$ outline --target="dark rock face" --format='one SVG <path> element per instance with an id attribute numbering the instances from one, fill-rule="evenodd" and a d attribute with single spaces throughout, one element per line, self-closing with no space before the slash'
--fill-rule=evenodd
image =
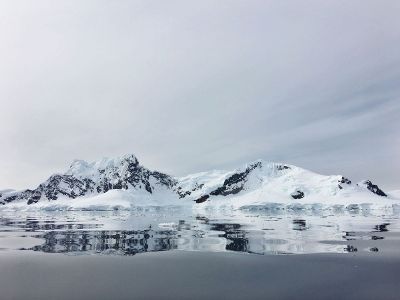
<path id="1" fill-rule="evenodd" d="M 343 185 L 345 184 L 349 185 L 351 184 L 351 180 L 349 180 L 349 179 L 342 176 L 343 177 L 339 180 L 338 181 L 339 184 L 338 185 L 339 189 L 343 189 Z"/>
<path id="2" fill-rule="evenodd" d="M 207 195 L 205 195 L 195 200 L 196 203 L 202 203 L 206 201 L 207 201 L 207 199 L 211 196 Z"/>
<path id="3" fill-rule="evenodd" d="M 39 197 L 40 199 L 40 192 L 46 196 L 50 200 L 56 200 L 60 194 L 70 198 L 74 198 L 85 195 L 88 192 L 93 192 L 94 182 L 88 179 L 84 179 L 80 180 L 71 175 L 52 175 L 45 184 L 41 184 L 34 192 L 36 193 L 36 198 Z"/>
<path id="4" fill-rule="evenodd" d="M 291 194 L 291 197 L 295 199 L 299 199 L 304 198 L 304 192 L 303 192 L 299 190 L 297 190 L 297 191 Z"/>
<path id="5" fill-rule="evenodd" d="M 277 168 L 277 170 L 281 170 L 279 171 L 287 169 L 292 169 L 288 166 L 284 165 L 278 165 Z"/>
<path id="6" fill-rule="evenodd" d="M 351 184 L 351 180 L 349 180 L 349 179 L 342 176 L 342 178 L 337 182 L 344 184 Z"/>
<path id="7" fill-rule="evenodd" d="M 239 173 L 235 173 L 225 180 L 222 186 L 216 189 L 209 194 L 212 195 L 217 196 L 220 195 L 225 196 L 233 194 L 236 194 L 243 190 L 244 186 L 247 181 L 248 178 L 247 178 L 251 171 L 262 166 L 261 162 L 256 162 L 256 163 L 249 165 L 245 170 L 245 171 Z"/>
<path id="8" fill-rule="evenodd" d="M 180 196 L 178 197 L 183 198 L 187 196 L 191 195 L 192 192 L 199 190 L 202 188 L 203 188 L 204 184 L 196 184 L 194 188 L 191 190 L 183 190 L 180 186 L 175 189 L 175 192 Z"/>
<path id="9" fill-rule="evenodd" d="M 208 194 L 202 196 L 194 201 L 197 203 L 201 203 L 206 201 L 210 196 L 225 196 L 229 195 L 236 194 L 243 190 L 244 186 L 248 179 L 248 175 L 254 170 L 262 166 L 262 162 L 257 162 L 250 165 L 242 172 L 235 173 L 226 179 L 221 186 L 212 191 Z M 192 191 L 183 191 L 179 186 L 176 191 L 180 196 L 180 198 L 184 198 L 185 196 L 189 195 L 193 192 L 202 188 L 205 184 L 200 184 L 195 187 Z"/>
<path id="10" fill-rule="evenodd" d="M 4 201 L 4 203 L 8 203 L 13 201 L 17 199 L 18 197 L 17 195 L 14 195 L 6 197 L 1 201 Z"/>
<path id="11" fill-rule="evenodd" d="M 373 184 L 370 180 L 367 180 L 362 183 L 367 187 L 368 191 L 369 190 L 375 194 L 378 194 L 376 195 L 387 197 L 387 193 L 386 195 L 378 186 Z"/>
<path id="12" fill-rule="evenodd" d="M 191 193 L 191 191 L 185 191 L 181 188 L 183 187 L 178 187 L 176 190 L 176 191 L 180 198 L 183 198 L 190 195 Z"/>

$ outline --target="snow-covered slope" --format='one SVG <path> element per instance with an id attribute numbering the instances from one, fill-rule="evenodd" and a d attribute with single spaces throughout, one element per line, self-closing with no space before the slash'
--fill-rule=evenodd
<path id="1" fill-rule="evenodd" d="M 135 155 L 126 155 L 118 158 L 104 159 L 90 163 L 80 160 L 74 161 L 65 173 L 52 175 L 47 181 L 39 185 L 36 189 L 19 191 L 9 190 L 0 191 L 0 203 L 8 207 L 22 208 L 28 206 L 40 208 L 51 207 L 81 209 L 125 208 L 140 205 L 195 205 L 201 207 L 220 205 L 239 207 L 253 205 L 265 205 L 269 203 L 282 203 L 287 205 L 295 203 L 309 204 L 318 203 L 334 204 L 377 203 L 384 205 L 391 205 L 400 202 L 392 195 L 387 196 L 378 186 L 367 180 L 356 184 L 341 175 L 325 176 L 291 165 L 279 163 L 270 163 L 259 160 L 232 171 L 225 171 L 217 170 L 193 174 L 183 177 L 173 177 L 169 175 L 148 169 L 140 165 Z"/>
<path id="2" fill-rule="evenodd" d="M 45 182 L 41 184 L 34 190 L 14 191 L 10 191 L 0 195 L 0 201 L 4 204 L 16 201 L 26 201 L 27 204 L 32 204 L 44 201 L 55 200 L 62 198 L 68 198 L 73 199 L 84 196 L 92 196 L 108 192 L 110 190 L 117 190 L 121 189 L 135 191 L 140 191 L 145 190 L 148 194 L 159 193 L 165 191 L 170 191 L 176 184 L 175 180 L 170 176 L 159 172 L 149 170 L 141 166 L 134 155 L 127 155 L 120 157 L 111 159 L 107 158 L 91 163 L 80 160 L 75 160 L 64 174 L 54 174 Z"/>
<path id="3" fill-rule="evenodd" d="M 179 186 L 190 195 L 185 196 L 207 205 L 232 205 L 236 206 L 264 204 L 269 203 L 328 203 L 332 204 L 359 203 L 383 203 L 391 205 L 395 197 L 389 197 L 376 185 L 369 180 L 365 180 L 355 184 L 350 180 L 340 175 L 325 176 L 292 165 L 277 163 L 270 163 L 259 160 L 239 169 L 230 172 L 218 171 L 205 172 L 178 178 Z"/>

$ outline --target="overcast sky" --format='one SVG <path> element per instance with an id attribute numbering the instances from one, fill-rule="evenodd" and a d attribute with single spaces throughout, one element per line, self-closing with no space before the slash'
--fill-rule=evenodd
<path id="1" fill-rule="evenodd" d="M 73 159 L 95 160 L 102 157 L 134 153 L 144 166 L 177 175 L 217 168 L 235 168 L 259 158 L 290 163 L 325 174 L 343 174 L 356 181 L 367 178 L 388 189 L 400 187 L 400 1 L 320 1 L 248 1 L 219 0 L 177 1 L 52 1 L 23 1 L 3 0 L 0 6 L 0 188 L 33 188 L 53 173 L 65 171 Z"/>

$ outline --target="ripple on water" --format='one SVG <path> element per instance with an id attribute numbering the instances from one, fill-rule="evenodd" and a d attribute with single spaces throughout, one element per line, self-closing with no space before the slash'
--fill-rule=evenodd
<path id="1" fill-rule="evenodd" d="M 197 251 L 231 251 L 258 254 L 346 253 L 354 253 L 358 252 L 373 253 L 381 252 L 381 244 L 392 237 L 383 235 L 400 232 L 400 223 L 398 214 L 393 213 L 389 214 L 380 212 L 350 211 L 336 210 L 309 212 L 290 211 L 281 210 L 277 211 L 259 210 L 254 212 L 237 210 L 225 211 L 207 211 L 204 215 L 181 209 L 168 210 L 159 209 L 155 210 L 108 212 L 85 211 L 81 212 L 67 212 L 3 213 L 0 219 L 0 251 L 16 251 L 20 250 L 50 253 L 119 255 L 134 255 L 139 253 L 176 250 Z"/>

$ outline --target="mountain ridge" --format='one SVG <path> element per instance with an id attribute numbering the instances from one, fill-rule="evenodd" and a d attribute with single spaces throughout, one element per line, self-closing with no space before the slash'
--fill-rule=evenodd
<path id="1" fill-rule="evenodd" d="M 7 190 L 0 191 L 0 204 L 6 205 L 13 202 L 26 201 L 26 205 L 30 205 L 45 201 L 53 201 L 63 198 L 73 199 L 107 193 L 111 190 L 123 190 L 139 192 L 150 197 L 155 194 L 171 193 L 183 201 L 189 200 L 198 203 L 209 202 L 214 198 L 229 197 L 250 192 L 258 191 L 266 196 L 275 195 L 283 196 L 293 200 L 297 200 L 314 195 L 324 197 L 340 195 L 344 196 L 348 194 L 367 191 L 375 196 L 387 197 L 386 193 L 368 179 L 354 185 L 350 179 L 340 175 L 322 175 L 289 164 L 269 162 L 259 160 L 249 163 L 242 167 L 231 171 L 216 170 L 187 175 L 182 177 L 176 177 L 160 172 L 150 170 L 140 164 L 135 155 L 128 154 L 119 157 L 111 158 L 105 158 L 92 162 L 87 162 L 83 160 L 74 160 L 66 172 L 53 174 L 36 188 L 19 191 Z"/>

